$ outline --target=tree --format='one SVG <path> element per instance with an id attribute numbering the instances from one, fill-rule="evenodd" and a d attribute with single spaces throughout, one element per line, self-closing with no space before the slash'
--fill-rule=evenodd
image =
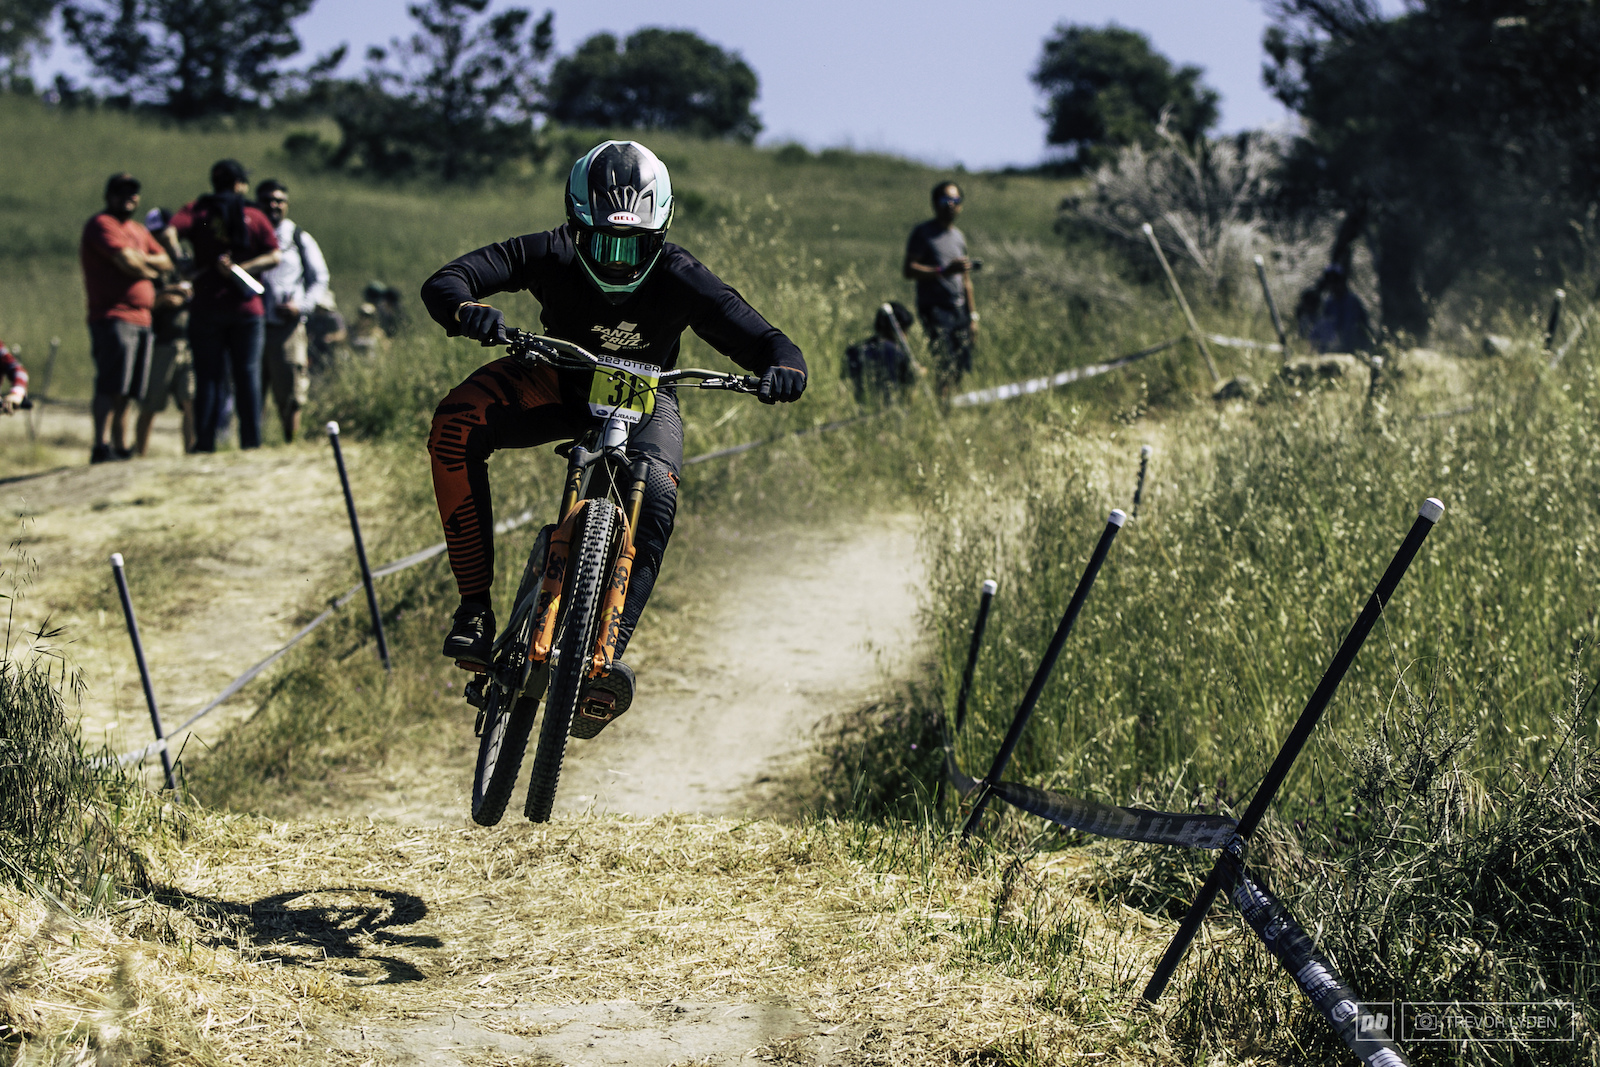
<path id="1" fill-rule="evenodd" d="M 528 9 L 510 8 L 476 21 L 487 10 L 489 0 L 426 0 L 407 9 L 420 28 L 407 39 L 392 39 L 388 48 L 371 48 L 365 81 L 334 85 L 326 89 L 343 138 L 329 162 L 385 175 L 429 173 L 451 181 L 489 173 L 509 159 L 538 153 L 534 118 L 541 105 L 543 84 L 539 74 L 553 46 L 553 11 L 535 22 Z"/>
<path id="2" fill-rule="evenodd" d="M 598 34 L 582 42 L 575 53 L 556 62 L 548 86 L 548 114 L 552 119 L 575 126 L 674 130 L 751 142 L 763 126 L 750 109 L 760 89 L 757 75 L 736 53 L 728 52 L 688 31 L 646 28 L 631 34 L 621 46 L 612 34 Z"/>
<path id="3" fill-rule="evenodd" d="M 1160 142 L 1156 130 L 1165 115 L 1166 127 L 1192 146 L 1218 121 L 1218 93 L 1200 83 L 1203 70 L 1190 64 L 1174 69 L 1170 60 L 1154 51 L 1147 36 L 1115 25 L 1099 28 L 1062 23 L 1047 41 L 1031 80 L 1050 98 L 1042 116 L 1048 120 L 1046 143 L 1065 147 L 1069 164 L 1079 169 L 1105 162 L 1118 148 L 1138 144 L 1149 148 Z"/>
<path id="4" fill-rule="evenodd" d="M 47 43 L 47 28 L 49 19 L 60 0 L 5 0 L 0 6 L 0 90 L 9 89 L 31 91 L 30 62 L 35 52 Z"/>
<path id="5" fill-rule="evenodd" d="M 61 8 L 66 37 L 84 52 L 98 75 L 115 85 L 128 103 L 156 107 L 182 120 L 269 108 L 291 74 L 281 64 L 302 49 L 290 23 L 307 13 L 313 0 L 70 0 Z M 332 67 L 342 56 L 342 51 L 319 62 L 312 74 Z"/>
<path id="6" fill-rule="evenodd" d="M 1384 327 L 1425 338 L 1438 300 L 1467 273 L 1489 268 L 1503 278 L 1547 289 L 1587 250 L 1600 183 L 1600 12 L 1590 0 L 1413 0 L 1403 14 L 1386 20 L 1371 0 L 1279 0 L 1266 40 L 1268 86 L 1305 120 L 1306 131 L 1292 149 L 1284 180 L 1292 208 L 1345 212 L 1344 244 L 1364 231 L 1374 251 Z"/>

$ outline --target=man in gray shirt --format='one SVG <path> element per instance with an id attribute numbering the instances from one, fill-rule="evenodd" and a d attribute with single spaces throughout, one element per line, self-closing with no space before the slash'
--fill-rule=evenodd
<path id="1" fill-rule="evenodd" d="M 971 370 L 973 337 L 977 333 L 979 317 L 975 308 L 970 274 L 973 264 L 968 257 L 964 235 L 953 225 L 962 210 L 962 191 L 954 182 L 944 181 L 932 188 L 932 199 L 935 217 L 914 227 L 908 240 L 903 268 L 903 276 L 916 282 L 916 308 L 928 337 L 941 397 L 948 394 L 961 377 Z"/>

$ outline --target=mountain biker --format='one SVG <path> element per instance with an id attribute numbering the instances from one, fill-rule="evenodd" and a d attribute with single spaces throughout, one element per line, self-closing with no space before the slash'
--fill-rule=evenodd
<path id="1" fill-rule="evenodd" d="M 422 285 L 423 304 L 449 336 L 466 336 L 489 346 L 508 341 L 503 314 L 482 299 L 494 293 L 528 290 L 540 303 L 543 332 L 609 357 L 672 370 L 686 327 L 761 381 L 758 397 L 766 403 L 798 401 L 807 383 L 806 363 L 798 347 L 687 251 L 663 240 L 675 207 L 668 170 L 648 148 L 633 141 L 607 141 L 587 152 L 571 169 L 566 192 L 566 223 L 556 229 L 517 237 L 467 253 L 438 270 Z M 493 529 L 487 459 L 498 448 L 523 448 L 580 436 L 593 417 L 589 403 L 592 372 L 561 370 L 505 356 L 481 367 L 447 395 L 436 409 L 429 441 L 434 487 L 461 601 L 442 652 L 464 666 L 487 664 L 496 630 L 489 595 L 493 572 Z M 675 392 L 670 386 L 659 389 L 652 418 L 630 438 L 629 456 L 652 458 L 635 544 L 637 550 L 620 624 L 614 665 L 591 686 L 614 694 L 616 714 L 626 709 L 633 696 L 633 674 L 620 660 L 652 589 L 673 524 L 684 439 Z"/>

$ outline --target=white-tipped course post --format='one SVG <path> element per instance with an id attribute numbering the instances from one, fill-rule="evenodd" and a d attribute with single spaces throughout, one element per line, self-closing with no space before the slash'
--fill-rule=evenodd
<path id="1" fill-rule="evenodd" d="M 1445 511 L 1442 501 L 1429 497 L 1419 508 L 1416 520 L 1345 639 L 1259 787 L 1237 828 L 1237 835 L 1242 843 L 1247 843 L 1288 774 L 1373 626 L 1426 538 Z M 1144 1002 L 1153 1003 L 1160 997 L 1214 901 L 1228 879 L 1228 866 L 1220 856 L 1143 992 Z"/>
<path id="2" fill-rule="evenodd" d="M 983 783 L 976 802 L 962 830 L 962 841 L 967 840 L 976 829 L 992 792 L 992 784 L 999 781 L 1037 703 L 1117 533 L 1126 521 L 1126 514 L 1118 508 L 1110 512 L 1104 529 L 1058 627 Z"/>
<path id="3" fill-rule="evenodd" d="M 330 420 L 327 424 L 327 432 L 333 449 L 351 527 L 361 575 L 380 659 L 386 671 L 391 669 L 390 659 L 374 584 L 365 549 L 352 492 L 341 448 L 338 423 Z"/>
<path id="4" fill-rule="evenodd" d="M 971 637 L 970 644 L 956 703 L 954 733 L 958 735 L 963 725 L 975 673 L 975 669 L 993 599 L 998 589 L 998 582 L 993 578 L 982 581 L 980 595 L 980 602 Z M 942 776 L 936 788 L 935 805 L 936 811 L 941 809 L 946 781 Z"/>
<path id="5" fill-rule="evenodd" d="M 171 756 L 155 696 L 125 574 L 123 555 L 114 552 L 110 558 L 115 582 L 123 609 L 139 672 L 144 693 L 161 757 L 167 789 L 175 789 L 175 779 Z"/>

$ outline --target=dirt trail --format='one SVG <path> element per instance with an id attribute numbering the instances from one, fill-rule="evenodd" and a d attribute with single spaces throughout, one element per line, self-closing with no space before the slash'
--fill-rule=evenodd
<path id="1" fill-rule="evenodd" d="M 789 786 L 805 773 L 817 725 L 868 700 L 878 686 L 905 675 L 916 652 L 916 590 L 920 572 L 911 520 L 893 516 L 872 525 L 791 532 L 722 564 L 723 576 L 705 585 L 716 598 L 648 612 L 628 658 L 639 665 L 639 691 L 633 708 L 592 741 L 569 741 L 555 812 L 557 818 L 583 813 L 652 816 L 669 812 L 746 817 L 794 812 Z M 413 768 L 379 768 L 361 790 L 358 804 L 332 802 L 328 812 L 419 826 L 466 826 L 474 749 L 466 732 L 422 775 Z M 506 820 L 519 819 L 534 738 Z"/>

